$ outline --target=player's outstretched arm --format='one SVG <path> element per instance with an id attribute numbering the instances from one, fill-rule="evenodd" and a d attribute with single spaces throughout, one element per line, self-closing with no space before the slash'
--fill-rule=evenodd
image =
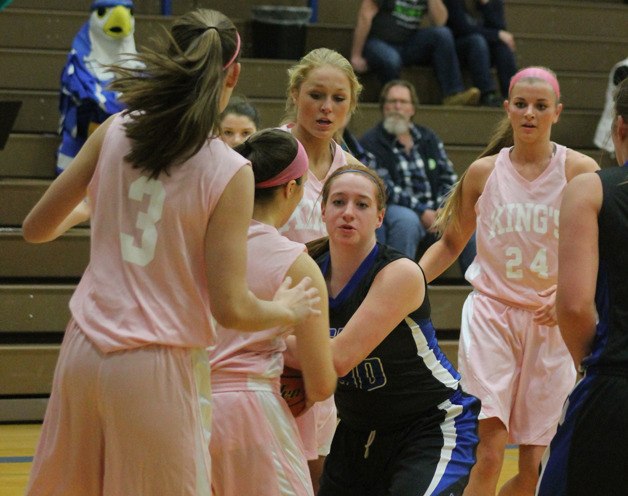
<path id="1" fill-rule="evenodd" d="M 420 306 L 425 296 L 425 287 L 424 278 L 420 268 L 412 260 L 404 258 L 394 261 L 380 271 L 375 278 L 367 295 L 358 309 L 341 332 L 331 342 L 335 368 L 339 376 L 344 376 L 369 355 L 408 314 Z"/>
<path id="2" fill-rule="evenodd" d="M 576 366 L 579 367 L 583 358 L 589 354 L 595 333 L 596 321 L 595 296 L 599 259 L 598 238 L 599 234 L 597 220 L 602 201 L 602 189 L 601 182 L 597 174 L 589 173 L 574 178 L 567 186 L 561 205 L 559 224 L 559 262 L 556 301 L 557 318 L 560 331 Z"/>
<path id="3" fill-rule="evenodd" d="M 100 126 L 96 130 L 88 139 L 65 171 L 55 179 L 38 202 L 29 213 L 23 223 L 23 235 L 26 241 L 36 243 L 51 241 L 75 225 L 86 220 L 90 212 L 80 206 L 87 194 L 87 187 L 94 173 L 104 138 L 113 116 Z"/>

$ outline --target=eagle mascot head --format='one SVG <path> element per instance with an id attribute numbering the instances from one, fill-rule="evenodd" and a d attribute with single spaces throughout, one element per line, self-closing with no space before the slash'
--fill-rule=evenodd
<path id="1" fill-rule="evenodd" d="M 91 5 L 89 19 L 81 28 L 74 39 L 61 75 L 60 114 L 60 127 L 61 143 L 58 151 L 57 164 L 57 173 L 61 173 L 78 152 L 92 130 L 113 114 L 123 110 L 123 105 L 119 102 L 117 93 L 105 88 L 114 76 L 107 67 L 111 64 L 137 66 L 137 62 L 128 57 L 137 53 L 134 38 L 135 21 L 133 11 L 133 2 L 129 0 L 96 0 Z"/>

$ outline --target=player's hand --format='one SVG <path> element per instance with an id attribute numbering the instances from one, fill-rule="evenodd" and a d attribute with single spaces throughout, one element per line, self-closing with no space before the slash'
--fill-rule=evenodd
<path id="1" fill-rule="evenodd" d="M 318 289 L 311 286 L 311 278 L 305 277 L 291 289 L 292 281 L 291 277 L 286 277 L 274 295 L 273 301 L 281 304 L 292 313 L 293 317 L 292 325 L 300 323 L 313 315 L 319 315 L 321 312 L 319 308 L 320 298 Z"/>
<path id="2" fill-rule="evenodd" d="M 427 209 L 420 215 L 420 220 L 424 228 L 429 232 L 435 232 L 433 226 L 437 216 L 437 211 L 432 209 Z"/>
<path id="3" fill-rule="evenodd" d="M 556 285 L 553 285 L 548 288 L 537 293 L 541 298 L 547 298 L 547 302 L 539 307 L 534 314 L 533 320 L 536 324 L 550 326 L 557 326 L 556 307 Z"/>

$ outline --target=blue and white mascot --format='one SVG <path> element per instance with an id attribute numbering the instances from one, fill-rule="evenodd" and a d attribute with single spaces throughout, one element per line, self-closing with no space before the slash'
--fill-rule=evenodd
<path id="1" fill-rule="evenodd" d="M 90 7 L 91 14 L 88 22 L 83 25 L 75 37 L 61 77 L 60 114 L 60 134 L 62 139 L 58 152 L 56 171 L 58 175 L 66 168 L 94 129 L 111 115 L 123 110 L 124 106 L 118 100 L 118 93 L 104 89 L 114 76 L 105 66 L 111 64 L 130 66 L 137 66 L 137 62 L 129 60 L 128 54 L 136 54 L 134 35 L 135 23 L 132 0 L 95 0 Z"/>

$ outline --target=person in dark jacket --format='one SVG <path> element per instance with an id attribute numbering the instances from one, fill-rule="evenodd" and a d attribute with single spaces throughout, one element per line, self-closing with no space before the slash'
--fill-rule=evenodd
<path id="1" fill-rule="evenodd" d="M 501 106 L 502 101 L 508 97 L 508 91 L 510 80 L 517 71 L 517 66 L 515 54 L 515 40 L 513 34 L 507 30 L 504 12 L 504 0 L 476 0 L 476 11 L 474 16 L 467 8 L 465 0 L 443 0 L 449 13 L 446 25 L 452 32 L 454 36 L 458 55 L 461 65 L 470 71 L 474 85 L 482 91 L 480 105 Z M 491 66 L 496 68 L 501 96 L 495 93 L 495 84 L 490 71 Z"/>
<path id="2" fill-rule="evenodd" d="M 387 186 L 389 200 L 383 224 L 377 231 L 378 240 L 393 247 L 414 260 L 436 240 L 432 227 L 438 209 L 444 198 L 458 178 L 446 153 L 442 141 L 430 128 L 412 123 L 418 101 L 414 86 L 406 80 L 393 80 L 384 86 L 380 95 L 380 104 L 383 120 L 364 134 L 360 140 L 361 145 L 375 156 L 378 172 Z M 463 272 L 470 265 L 475 255 L 473 238 L 459 259 Z"/>

